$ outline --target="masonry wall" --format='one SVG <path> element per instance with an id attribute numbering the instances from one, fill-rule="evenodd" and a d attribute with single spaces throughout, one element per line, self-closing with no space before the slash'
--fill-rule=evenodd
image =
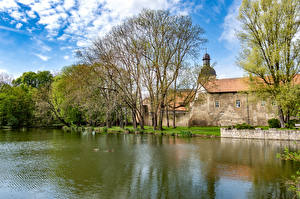
<path id="1" fill-rule="evenodd" d="M 204 101 L 200 103 L 195 102 L 192 107 L 190 113 L 189 125 L 194 126 L 225 126 L 234 125 L 240 123 L 248 123 L 255 126 L 263 126 L 267 125 L 268 119 L 275 117 L 276 107 L 271 105 L 270 103 L 262 103 L 262 101 L 255 101 L 255 98 L 245 93 L 222 93 L 210 94 L 206 93 L 208 94 L 203 94 Z M 240 100 L 240 107 L 236 107 L 236 100 Z M 219 107 L 214 106 L 216 101 L 220 102 L 219 103 Z"/>
<path id="2" fill-rule="evenodd" d="M 271 130 L 257 130 L 259 129 L 251 130 L 244 130 L 230 129 L 221 128 L 221 137 L 226 138 L 238 138 L 257 139 L 265 139 L 284 140 L 300 140 L 300 131 L 298 130 L 275 130 L 277 129 Z"/>
<path id="3" fill-rule="evenodd" d="M 176 126 L 228 126 L 243 123 L 248 123 L 254 126 L 264 126 L 268 125 L 267 120 L 276 117 L 276 111 L 277 107 L 272 105 L 271 103 L 262 103 L 262 101 L 255 101 L 254 97 L 245 93 L 216 93 L 212 94 L 208 93 L 202 93 L 198 100 L 192 103 L 188 111 L 179 113 L 176 114 Z M 151 125 L 151 118 L 149 114 L 146 118 L 146 125 Z M 170 113 L 169 120 L 172 126 L 172 118 L 174 114 Z M 236 100 L 240 100 L 240 107 L 236 107 Z M 219 107 L 214 106 L 216 101 L 219 101 Z M 163 125 L 167 124 L 166 118 L 164 118 Z"/>

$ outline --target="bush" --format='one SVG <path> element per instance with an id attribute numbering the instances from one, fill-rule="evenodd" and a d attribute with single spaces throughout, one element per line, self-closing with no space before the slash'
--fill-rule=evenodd
<path id="1" fill-rule="evenodd" d="M 125 133 L 132 133 L 132 130 L 128 128 L 123 129 L 125 130 Z"/>
<path id="2" fill-rule="evenodd" d="M 70 130 L 71 129 L 67 126 L 63 126 L 62 130 L 63 128 L 63 131 L 67 131 L 66 132 Z"/>
<path id="3" fill-rule="evenodd" d="M 254 127 L 248 124 L 244 123 L 240 124 L 237 124 L 233 127 L 239 130 L 244 129 L 256 129 Z"/>
<path id="4" fill-rule="evenodd" d="M 280 128 L 281 127 L 280 122 L 278 119 L 274 118 L 270 119 L 269 118 L 268 123 L 270 128 Z"/>
<path id="5" fill-rule="evenodd" d="M 192 133 L 189 131 L 180 131 L 180 133 L 179 134 L 183 137 L 192 137 Z"/>
<path id="6" fill-rule="evenodd" d="M 299 122 L 296 120 L 290 120 L 286 125 L 287 128 L 292 128 L 290 129 L 295 128 L 295 124 Z"/>
<path id="7" fill-rule="evenodd" d="M 77 130 L 77 126 L 72 124 L 71 126 L 71 130 L 72 132 L 76 132 Z"/>
<path id="8" fill-rule="evenodd" d="M 141 134 L 145 133 L 144 132 L 142 129 L 138 128 L 134 131 Z"/>
<path id="9" fill-rule="evenodd" d="M 108 132 L 108 128 L 107 127 L 103 127 L 102 130 L 103 133 L 107 133 Z"/>

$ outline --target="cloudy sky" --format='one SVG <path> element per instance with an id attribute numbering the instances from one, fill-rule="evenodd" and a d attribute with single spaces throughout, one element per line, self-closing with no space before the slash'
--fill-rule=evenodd
<path id="1" fill-rule="evenodd" d="M 241 0 L 185 0 L 187 1 L 179 0 L 0 0 L 0 72 L 6 72 L 16 77 L 26 71 L 49 70 L 53 72 L 58 72 L 62 67 L 70 65 L 77 62 L 73 52 L 77 49 L 87 46 L 95 38 L 103 35 L 110 30 L 112 26 L 118 24 L 127 17 L 138 14 L 143 8 L 158 9 L 168 9 L 174 14 L 190 15 L 195 23 L 200 25 L 206 31 L 205 35 L 208 41 L 204 48 L 207 48 L 207 52 L 211 55 L 212 62 L 216 62 L 215 68 L 219 78 L 243 76 L 243 71 L 234 63 L 239 50 L 239 44 L 235 36 L 235 29 L 239 27 L 236 17 Z M 203 55 L 205 50 L 200 53 Z"/>

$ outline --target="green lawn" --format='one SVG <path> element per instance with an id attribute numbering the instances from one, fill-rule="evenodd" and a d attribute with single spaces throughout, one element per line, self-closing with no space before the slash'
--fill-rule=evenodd
<path id="1" fill-rule="evenodd" d="M 159 130 L 154 131 L 152 127 L 150 126 L 145 126 L 145 130 L 142 131 L 145 133 L 156 133 L 175 134 L 179 134 L 185 131 L 186 132 L 188 131 L 194 134 L 209 135 L 220 136 L 220 127 L 176 127 L 175 129 L 171 127 L 163 127 L 164 129 L 163 131 L 159 131 Z M 114 127 L 108 129 L 108 132 L 124 132 L 125 130 L 119 127 L 114 126 Z M 134 130 L 132 126 L 128 126 L 124 129 L 129 129 L 130 131 L 134 131 Z M 96 128 L 99 129 L 101 131 L 105 128 L 103 127 L 101 128 Z M 141 131 L 140 128 L 139 131 Z"/>

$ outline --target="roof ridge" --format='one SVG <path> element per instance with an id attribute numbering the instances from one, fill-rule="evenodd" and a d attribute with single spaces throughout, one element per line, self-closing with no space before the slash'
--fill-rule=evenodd
<path id="1" fill-rule="evenodd" d="M 227 78 L 215 79 L 218 80 L 223 80 L 236 79 L 244 79 L 249 77 L 235 77 L 233 78 Z"/>

